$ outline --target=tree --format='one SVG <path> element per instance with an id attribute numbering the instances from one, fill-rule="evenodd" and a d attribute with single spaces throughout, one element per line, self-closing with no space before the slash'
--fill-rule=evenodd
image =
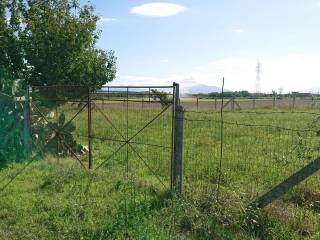
<path id="1" fill-rule="evenodd" d="M 152 89 L 151 91 L 153 99 L 159 101 L 163 108 L 169 106 L 170 104 L 170 100 L 168 94 L 168 93 L 161 91 L 155 90 L 157 89 Z"/>
<path id="2" fill-rule="evenodd" d="M 107 51 L 96 48 L 96 43 L 101 32 L 96 29 L 98 18 L 94 13 L 93 7 L 87 5 L 80 7 L 78 0 L 0 0 L 0 92 L 13 96 L 21 96 L 23 90 L 28 84 L 40 86 L 65 85 L 85 85 L 96 89 L 113 80 L 116 74 L 116 58 L 113 51 Z M 23 118 L 23 112 L 21 106 L 15 106 L 14 101 L 10 103 L 0 93 L 0 106 L 4 106 L 0 112 L 0 124 L 2 128 L 0 134 L 0 139 L 16 139 L 14 144 L 10 144 L 6 141 L 2 141 L 0 159 L 6 159 L 10 152 L 21 152 L 23 129 L 21 122 Z M 71 124 L 62 137 L 75 148 L 79 147 L 74 140 L 70 132 L 75 131 Z M 43 121 L 37 121 L 38 126 L 35 126 L 33 133 L 47 133 L 51 131 L 50 124 L 41 124 Z M 42 103 L 47 112 L 54 106 Z M 63 116 L 60 114 L 59 123 L 63 124 Z M 16 138 L 11 137 L 12 132 Z"/>
<path id="3" fill-rule="evenodd" d="M 16 93 L 17 87 L 17 79 L 20 79 L 22 76 L 24 62 L 23 57 L 23 53 L 22 44 L 19 37 L 21 29 L 20 21 L 23 7 L 23 0 L 19 0 L 18 2 L 15 0 L 9 2 L 2 0 L 0 2 L 0 90 L 10 95 Z M 9 13 L 10 18 L 6 17 Z"/>
<path id="4" fill-rule="evenodd" d="M 115 64 L 116 60 L 113 51 L 104 51 L 95 47 L 97 41 L 100 33 L 96 28 L 98 17 L 94 15 L 92 6 L 79 7 L 78 1 L 72 0 L 46 0 L 42 1 L 29 1 L 28 8 L 24 15 L 24 19 L 25 27 L 22 33 L 22 38 L 25 51 L 26 66 L 27 72 L 27 83 L 34 85 L 87 85 L 96 88 L 100 88 L 106 83 L 111 81 L 115 78 L 116 70 Z"/>
<path id="5" fill-rule="evenodd" d="M 0 69 L 11 75 L 16 79 L 23 79 L 25 85 L 83 85 L 99 88 L 114 79 L 116 74 L 116 58 L 113 51 L 107 51 L 96 48 L 96 43 L 101 33 L 96 28 L 97 22 L 99 18 L 94 14 L 94 7 L 87 5 L 80 7 L 78 0 L 30 0 L 26 1 L 22 0 L 0 0 Z"/>

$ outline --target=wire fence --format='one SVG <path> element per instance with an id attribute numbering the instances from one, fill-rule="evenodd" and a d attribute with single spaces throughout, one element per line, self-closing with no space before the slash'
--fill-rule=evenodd
<path id="1" fill-rule="evenodd" d="M 72 86 L 63 87 L 55 86 L 33 87 L 29 89 L 25 99 L 25 107 L 29 112 L 29 116 L 20 121 L 26 123 L 31 138 L 30 143 L 30 156 L 25 158 L 24 163 L 16 167 L 6 174 L 9 170 L 2 172 L 0 191 L 2 198 L 13 192 L 13 188 L 21 186 L 20 180 L 33 182 L 29 185 L 35 188 L 45 188 L 55 183 L 47 166 L 53 165 L 63 173 L 73 172 L 81 177 L 78 183 L 73 180 L 64 180 L 65 186 L 59 187 L 80 188 L 74 193 L 74 197 L 81 192 L 81 198 L 91 202 L 94 198 L 96 208 L 102 208 L 109 207 L 121 223 L 123 231 L 127 234 L 131 225 L 135 225 L 138 220 L 130 220 L 130 216 L 134 215 L 143 206 L 150 208 L 157 199 L 171 190 L 171 163 L 172 159 L 175 92 L 175 86 L 145 87 L 111 87 L 97 91 L 92 90 L 88 87 Z M 38 183 L 28 175 L 35 170 L 39 171 L 44 170 Z M 24 107 L 21 113 L 16 116 L 23 116 Z M 45 168 L 40 162 L 46 162 Z M 25 194 L 21 190 L 21 197 Z"/>
<path id="2" fill-rule="evenodd" d="M 158 92 L 154 92 L 150 87 L 145 89 L 111 88 L 96 92 L 91 92 L 85 87 L 68 87 L 33 87 L 30 96 L 30 118 L 32 145 L 35 149 L 43 149 L 50 139 L 49 152 L 59 160 L 71 155 L 84 169 L 91 160 L 98 169 L 102 167 L 119 165 L 119 173 L 124 172 L 127 179 L 131 173 L 137 181 L 143 182 L 147 174 L 151 182 L 157 182 L 156 188 L 169 189 L 172 160 L 172 127 L 174 114 L 173 107 L 173 91 L 165 103 L 159 99 Z M 211 188 L 216 185 L 221 185 L 246 194 L 247 201 L 251 201 L 319 156 L 320 147 L 319 143 L 320 115 L 318 111 L 308 109 L 292 111 L 268 110 L 262 108 L 257 110 L 223 111 L 223 126 L 219 110 L 186 110 L 184 117 L 184 151 L 185 189 L 196 187 Z M 119 182 L 123 175 L 118 173 Z M 221 146 L 224 150 L 221 160 Z M 167 89 L 158 89 L 161 93 Z M 23 112 L 23 100 L 20 108 Z"/>
<path id="3" fill-rule="evenodd" d="M 19 166 L 13 173 L 8 170 L 0 172 L 2 178 L 1 193 L 10 193 L 12 183 L 23 176 L 31 168 L 40 172 L 48 168 L 38 164 L 41 159 L 53 165 L 61 172 L 80 172 L 79 177 L 64 179 L 59 187 L 69 186 L 70 195 L 79 196 L 82 202 L 89 202 L 94 199 L 93 207 L 102 211 L 107 208 L 109 212 L 103 215 L 119 219 L 119 224 L 125 233 L 140 220 L 133 217 L 138 211 L 152 212 L 158 199 L 164 200 L 163 196 L 172 190 L 172 178 L 174 154 L 174 132 L 176 121 L 177 91 L 174 86 L 162 87 L 109 87 L 99 91 L 93 91 L 86 87 L 32 87 L 27 98 L 21 102 L 20 115 L 25 117 L 18 123 L 25 128 L 28 121 L 31 139 L 27 139 L 22 145 L 32 147 L 23 165 Z M 222 203 L 226 193 L 236 194 L 241 200 L 242 204 L 247 205 L 320 156 L 320 112 L 315 108 L 304 107 L 293 110 L 288 108 L 276 109 L 267 109 L 256 104 L 256 109 L 236 108 L 237 104 L 230 102 L 231 109 L 224 108 L 222 112 L 218 111 L 222 104 L 218 105 L 214 108 L 186 107 L 183 118 L 184 124 L 184 169 L 183 186 L 185 196 L 196 195 L 200 192 L 215 196 L 217 203 Z M 315 174 L 292 191 L 298 190 L 301 186 L 311 192 L 319 192 L 319 174 Z M 47 173 L 41 173 L 40 183 L 31 183 L 32 188 L 44 188 L 56 180 L 50 169 Z M 28 106 L 31 114 L 26 114 L 24 110 Z M 6 129 L 3 134 L 11 134 Z"/>
<path id="4" fill-rule="evenodd" d="M 320 108 L 320 101 L 319 97 L 308 97 L 308 98 L 289 96 L 291 97 L 271 98 L 233 98 L 224 99 L 223 109 L 226 111 L 252 110 L 257 109 L 277 109 L 292 110 L 311 109 L 315 109 L 315 110 Z M 185 109 L 190 110 L 217 110 L 221 109 L 222 105 L 222 98 L 211 98 L 189 97 L 184 97 L 181 99 L 181 103 Z"/>
<path id="5" fill-rule="evenodd" d="M 320 115 L 316 112 L 262 112 L 239 112 L 235 113 L 229 112 L 223 113 L 224 118 L 222 130 L 219 112 L 208 112 L 186 111 L 185 118 L 185 169 L 186 187 L 191 189 L 198 188 L 212 188 L 218 185 L 242 195 L 245 202 L 249 203 L 281 182 L 317 158 L 320 153 L 319 131 L 320 127 L 319 122 Z M 319 185 L 315 183 L 320 179 L 316 175 L 304 184 L 314 190 L 319 189 Z M 223 149 L 222 164 L 220 169 L 220 151 L 221 143 Z M 221 142 L 221 132 L 223 132 L 223 142 Z M 220 173 L 222 177 L 218 179 Z"/>

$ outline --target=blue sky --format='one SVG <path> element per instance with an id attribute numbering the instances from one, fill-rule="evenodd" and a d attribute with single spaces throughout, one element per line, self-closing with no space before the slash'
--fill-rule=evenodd
<path id="1" fill-rule="evenodd" d="M 304 91 L 320 87 L 320 1 L 314 0 L 205 0 L 171 0 L 163 1 L 133 0 L 92 0 L 91 2 L 96 8 L 96 13 L 102 18 L 97 27 L 103 31 L 98 46 L 104 49 L 114 49 L 118 58 L 118 71 L 117 78 L 112 84 L 130 85 L 149 84 L 153 85 L 162 84 L 170 84 L 174 81 L 178 82 L 185 88 L 198 84 L 221 86 L 221 77 L 226 77 L 226 88 L 234 90 L 246 89 L 253 92 L 256 75 L 255 68 L 259 59 L 262 65 L 261 81 L 262 91 L 269 91 L 284 88 L 286 92 L 295 90 Z"/>

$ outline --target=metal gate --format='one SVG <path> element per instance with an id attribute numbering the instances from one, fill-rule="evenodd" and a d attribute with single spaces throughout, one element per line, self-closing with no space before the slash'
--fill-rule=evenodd
<path id="1" fill-rule="evenodd" d="M 182 173 L 177 175 L 177 170 L 182 171 L 182 164 L 176 166 L 175 136 L 177 121 L 176 114 L 179 101 L 179 85 L 175 83 L 171 86 L 109 86 L 97 91 L 92 91 L 89 87 L 77 86 L 45 86 L 39 87 L 35 86 L 28 88 L 28 93 L 26 97 L 25 120 L 27 129 L 30 133 L 31 138 L 30 145 L 30 157 L 26 165 L 17 175 L 23 172 L 27 166 L 39 158 L 43 158 L 45 154 L 59 161 L 70 161 L 71 157 L 76 160 L 71 162 L 81 165 L 86 171 L 93 173 L 103 172 L 104 178 L 120 187 L 130 185 L 132 189 L 147 189 L 157 192 L 167 191 L 180 185 L 178 190 L 181 191 Z M 14 178 L 8 182 L 11 183 Z"/>
<path id="2" fill-rule="evenodd" d="M 109 86 L 95 92 L 90 95 L 89 109 L 91 109 L 88 119 L 89 123 L 88 129 L 89 143 L 89 167 L 96 171 L 102 169 L 109 172 L 112 177 L 113 181 L 120 183 L 124 180 L 127 184 L 131 185 L 131 189 L 135 189 L 140 185 L 156 191 L 169 190 L 172 186 L 172 175 L 174 140 L 174 125 L 175 109 L 177 93 L 177 84 L 171 86 L 159 86 L 155 87 L 143 86 Z"/>

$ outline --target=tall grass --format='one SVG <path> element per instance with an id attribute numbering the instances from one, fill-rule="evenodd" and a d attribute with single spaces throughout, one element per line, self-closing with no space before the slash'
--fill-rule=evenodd
<path id="1" fill-rule="evenodd" d="M 203 113 L 189 112 L 185 113 L 184 194 L 180 197 L 170 192 L 171 133 L 172 115 L 171 108 L 132 139 L 132 148 L 125 144 L 114 156 L 113 154 L 123 143 L 128 138 L 132 137 L 162 110 L 156 107 L 140 109 L 132 105 L 127 113 L 124 105 L 117 108 L 105 107 L 101 113 L 97 108 L 93 113 L 93 146 L 94 166 L 104 163 L 97 171 L 88 171 L 82 168 L 75 159 L 50 156 L 35 162 L 4 191 L 0 193 L 0 239 L 251 239 L 299 239 L 306 238 L 315 239 L 319 237 L 320 221 L 319 208 L 320 194 L 318 177 L 314 176 L 262 211 L 251 211 L 246 208 L 249 202 L 281 181 L 318 156 L 319 143 L 316 132 L 318 128 L 317 115 L 292 113 L 278 113 L 258 114 L 226 112 L 224 118 L 226 122 L 224 132 L 225 136 L 222 169 L 218 169 L 220 140 L 219 114 L 208 111 Z M 77 128 L 73 135 L 82 145 L 87 145 L 87 114 L 83 111 L 74 122 Z M 2 170 L 0 174 L 1 184 L 6 183 L 23 165 L 15 163 Z M 67 118 L 71 118 L 76 111 L 75 107 L 65 106 L 58 109 L 66 113 Z M 219 198 L 217 199 L 217 184 L 221 184 Z M 222 172 L 221 182 L 217 181 L 218 171 Z M 312 131 L 296 131 L 291 129 L 311 129 Z M 86 162 L 86 156 L 82 155 L 81 160 Z"/>

